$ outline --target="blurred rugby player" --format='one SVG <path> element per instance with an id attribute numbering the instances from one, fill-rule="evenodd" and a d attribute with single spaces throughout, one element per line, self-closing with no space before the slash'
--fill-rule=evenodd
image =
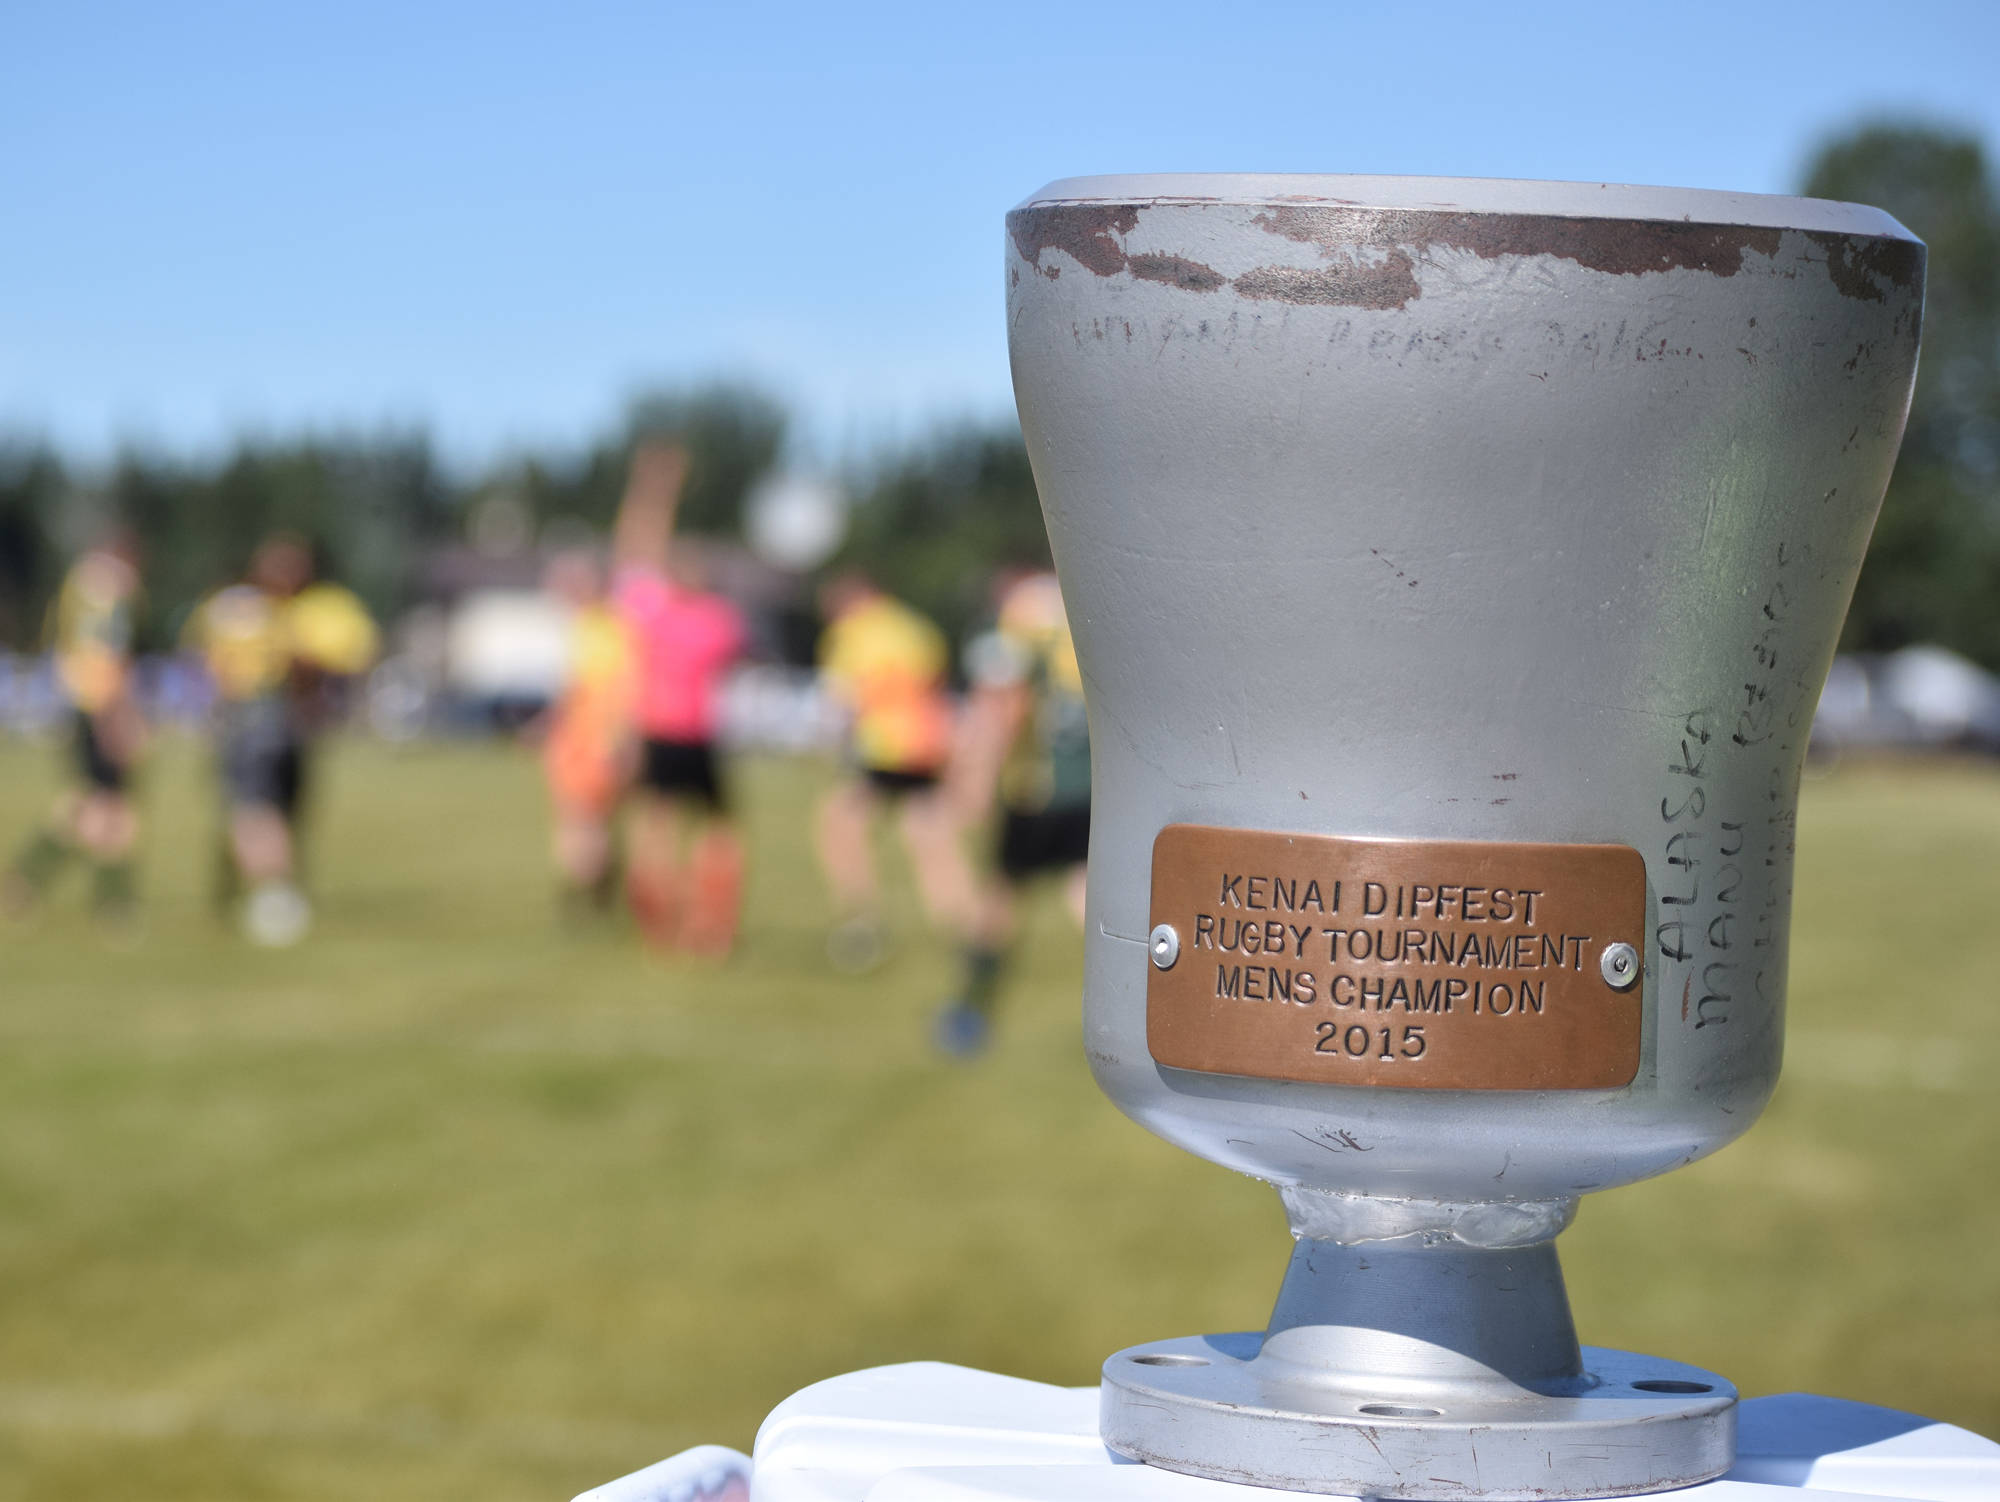
<path id="1" fill-rule="evenodd" d="M 136 907 L 132 860 L 139 825 L 131 788 L 133 768 L 144 743 L 145 727 L 134 697 L 133 634 L 141 583 L 131 534 L 118 528 L 82 555 L 68 571 L 50 612 L 48 629 L 58 682 L 69 704 L 73 783 L 59 795 L 45 823 L 20 850 L 0 887 L 0 902 L 17 915 L 31 908 L 74 857 L 81 856 L 93 866 L 93 906 L 98 918 L 115 923 L 130 920 Z"/>
<path id="2" fill-rule="evenodd" d="M 564 913 L 572 918 L 610 905 L 616 886 L 612 819 L 631 778 L 629 737 L 632 663 L 625 627 L 607 596 L 602 560 L 588 549 L 570 549 L 552 558 L 544 574 L 543 590 L 569 611 L 569 650 L 564 686 L 548 716 L 541 752 L 553 813 L 552 846 Z"/>
<path id="3" fill-rule="evenodd" d="M 302 539 L 284 533 L 265 539 L 254 552 L 245 580 L 216 592 L 198 606 L 186 628 L 186 638 L 203 656 L 217 694 L 215 737 L 227 822 L 227 850 L 231 875 L 248 888 L 239 915 L 244 936 L 259 946 L 283 947 L 303 939 L 311 926 L 311 906 L 297 883 L 297 842 L 313 740 L 337 708 L 340 686 L 372 665 L 379 646 L 378 631 L 359 599 L 338 584 L 314 581 L 313 557 Z"/>
<path id="4" fill-rule="evenodd" d="M 646 443 L 635 454 L 614 537 L 616 561 L 615 598 L 633 657 L 633 721 L 639 738 L 627 879 L 628 900 L 649 943 L 720 958 L 732 948 L 740 916 L 744 856 L 717 747 L 722 681 L 745 650 L 748 628 L 734 604 L 705 587 L 698 544 L 674 535 L 675 520 L 690 461 L 679 445 Z"/>
<path id="5" fill-rule="evenodd" d="M 821 593 L 827 623 L 818 648 L 823 682 L 848 715 L 847 775 L 821 804 L 818 827 L 819 851 L 838 915 L 829 942 L 829 957 L 839 969 L 862 972 L 880 961 L 883 947 L 879 881 L 870 843 L 876 817 L 891 810 L 915 872 L 920 900 L 930 920 L 956 932 L 969 923 L 974 903 L 973 879 L 959 843 L 959 827 L 939 788 L 953 733 L 952 707 L 946 693 L 947 645 L 938 628 L 914 609 L 882 592 L 864 573 L 851 569 L 832 580 Z"/>
<path id="6" fill-rule="evenodd" d="M 984 818 L 997 800 L 1000 814 L 993 869 L 982 882 L 968 936 L 961 987 L 937 1018 L 938 1046 L 961 1057 L 978 1053 L 988 1041 L 1001 977 L 1017 925 L 1018 899 L 1030 880 L 1044 874 L 1061 877 L 1067 906 L 1081 925 L 1090 824 L 1090 745 L 1082 679 L 1057 579 L 1053 572 L 1035 571 L 1002 576 L 995 627 L 972 643 L 966 657 L 972 692 L 963 735 L 948 780 L 954 808 L 970 823 Z"/>

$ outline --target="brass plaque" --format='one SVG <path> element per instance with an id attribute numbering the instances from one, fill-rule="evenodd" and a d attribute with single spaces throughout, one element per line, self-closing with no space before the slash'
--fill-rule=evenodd
<path id="1" fill-rule="evenodd" d="M 1643 991 L 1635 968 L 1606 972 L 1605 948 L 1629 944 L 1634 968 L 1644 950 L 1646 875 L 1642 856 L 1628 846 L 1364 839 L 1175 824 L 1160 831 L 1153 849 L 1147 1003 L 1148 1046 L 1157 1063 L 1182 1069 L 1271 1079 L 1414 1088 L 1508 1090 L 1599 1089 L 1626 1086 L 1638 1072 Z"/>

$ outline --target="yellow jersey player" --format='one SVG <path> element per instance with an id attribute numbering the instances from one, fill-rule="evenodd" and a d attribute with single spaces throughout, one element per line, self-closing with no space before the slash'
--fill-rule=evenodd
<path id="1" fill-rule="evenodd" d="M 1029 879 L 1042 874 L 1060 876 L 1071 913 L 1081 925 L 1090 822 L 1090 744 L 1082 678 L 1055 574 L 1038 570 L 1001 577 L 995 628 L 973 642 L 966 656 L 972 691 L 965 732 L 949 778 L 953 804 L 967 821 L 983 818 L 997 801 L 1000 819 L 993 871 L 982 887 L 967 942 L 962 986 L 937 1020 L 936 1039 L 946 1051 L 963 1057 L 978 1053 L 986 1044 L 1006 954 L 1014 935 L 1019 894 Z"/>
<path id="2" fill-rule="evenodd" d="M 928 619 L 881 591 L 865 575 L 851 571 L 834 579 L 822 594 L 827 623 L 818 649 L 822 682 L 848 718 L 848 775 L 822 803 L 817 824 L 819 851 L 838 915 L 828 951 L 836 967 L 858 972 L 876 963 L 881 953 L 879 887 L 871 850 L 871 825 L 878 814 L 892 807 L 917 878 L 918 894 L 929 919 L 957 931 L 970 921 L 974 898 L 972 878 L 959 845 L 958 828 L 938 785 L 949 755 L 954 722 L 945 682 L 950 658 L 944 637 Z"/>
<path id="3" fill-rule="evenodd" d="M 245 581 L 208 596 L 190 619 L 185 638 L 203 657 L 216 693 L 215 733 L 227 818 L 228 855 L 233 875 L 248 888 L 240 916 L 245 936 L 261 946 L 285 946 L 301 940 L 310 927 L 311 909 L 296 880 L 298 827 L 307 783 L 310 743 L 329 714 L 335 688 L 370 667 L 380 645 L 376 627 L 357 598 L 339 585 L 313 582 L 313 559 L 302 540 L 279 535 L 258 545 Z"/>
<path id="4" fill-rule="evenodd" d="M 135 908 L 132 860 L 139 824 L 129 785 L 145 732 L 134 694 L 133 640 L 140 585 L 133 539 L 121 529 L 81 556 L 68 572 L 50 612 L 49 631 L 57 679 L 70 708 L 75 784 L 60 795 L 48 821 L 17 855 L 1 892 L 8 908 L 19 913 L 31 907 L 73 857 L 80 855 L 94 865 L 94 906 L 101 919 L 128 920 Z"/>

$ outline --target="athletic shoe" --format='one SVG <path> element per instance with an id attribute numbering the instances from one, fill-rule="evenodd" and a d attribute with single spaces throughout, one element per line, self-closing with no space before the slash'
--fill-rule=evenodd
<path id="1" fill-rule="evenodd" d="M 874 970 L 882 963 L 885 947 L 880 926 L 871 918 L 857 917 L 842 922 L 830 932 L 827 943 L 828 959 L 835 970 L 847 975 L 862 975 Z"/>
<path id="2" fill-rule="evenodd" d="M 251 943 L 264 948 L 289 948 L 302 940 L 310 929 L 312 916 L 310 904 L 297 887 L 285 882 L 266 882 L 254 888 L 243 905 L 241 921 L 244 935 Z"/>
<path id="3" fill-rule="evenodd" d="M 991 1023 L 986 1015 L 961 1001 L 953 1001 L 941 1011 L 934 1022 L 933 1037 L 937 1047 L 946 1054 L 958 1059 L 966 1060 L 976 1057 L 985 1051 L 990 1039 Z"/>
<path id="4" fill-rule="evenodd" d="M 660 877 L 639 867 L 628 868 L 625 878 L 627 901 L 644 941 L 653 949 L 664 952 L 672 949 L 678 940 L 683 907 L 681 886 L 671 875 Z"/>
<path id="5" fill-rule="evenodd" d="M 24 920 L 32 914 L 37 904 L 39 892 L 33 883 L 16 871 L 10 871 L 0 877 L 0 915 L 11 920 Z"/>
<path id="6" fill-rule="evenodd" d="M 743 881 L 742 854 L 733 839 L 711 833 L 697 842 L 690 863 L 691 895 L 679 937 L 681 945 L 693 954 L 716 959 L 727 957 L 734 944 L 740 917 Z"/>

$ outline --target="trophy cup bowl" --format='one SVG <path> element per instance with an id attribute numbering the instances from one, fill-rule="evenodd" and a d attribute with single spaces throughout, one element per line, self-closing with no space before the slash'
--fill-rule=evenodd
<path id="1" fill-rule="evenodd" d="M 1890 217 L 1859 205 L 1727 193 L 1554 183 L 1319 176 L 1181 175 L 1063 180 L 1008 216 L 1008 320 L 1016 393 L 1087 687 L 1095 772 L 1084 997 L 1086 1051 L 1099 1086 L 1134 1120 L 1184 1149 L 1278 1187 L 1297 1243 L 1267 1330 L 1166 1340 L 1113 1355 L 1104 1368 L 1102 1436 L 1116 1450 L 1172 1470 L 1290 1489 L 1407 1498 L 1599 1496 L 1686 1485 L 1730 1466 L 1735 1392 L 1715 1373 L 1577 1343 L 1553 1243 L 1583 1194 L 1650 1177 L 1719 1149 L 1756 1120 L 1780 1068 L 1796 793 L 1814 707 L 1902 434 L 1918 352 L 1924 248 Z"/>

